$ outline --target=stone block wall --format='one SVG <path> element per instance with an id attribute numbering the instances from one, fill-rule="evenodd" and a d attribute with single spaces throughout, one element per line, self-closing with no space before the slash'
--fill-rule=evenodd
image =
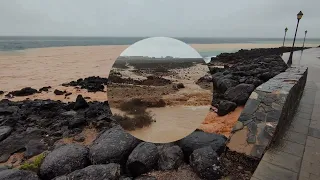
<path id="1" fill-rule="evenodd" d="M 282 131 L 281 130 L 291 121 L 300 101 L 307 79 L 308 68 L 300 66 L 292 66 L 282 73 L 281 73 L 255 89 L 246 103 L 244 108 L 235 126 L 227 144 L 228 147 L 231 151 L 235 151 L 239 153 L 243 153 L 254 158 L 261 158 L 266 150 L 270 145 L 273 142 L 278 138 Z"/>

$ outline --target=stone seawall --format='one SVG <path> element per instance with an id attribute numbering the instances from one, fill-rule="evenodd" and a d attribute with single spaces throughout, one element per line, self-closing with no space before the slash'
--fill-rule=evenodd
<path id="1" fill-rule="evenodd" d="M 255 89 L 246 103 L 244 108 L 235 126 L 227 144 L 227 147 L 232 151 L 245 154 L 248 156 L 255 158 L 260 159 L 269 146 L 278 138 L 281 133 L 281 130 L 288 124 L 289 124 L 295 112 L 300 100 L 307 80 L 308 68 L 300 66 L 292 66 L 282 73 L 281 73 Z"/>

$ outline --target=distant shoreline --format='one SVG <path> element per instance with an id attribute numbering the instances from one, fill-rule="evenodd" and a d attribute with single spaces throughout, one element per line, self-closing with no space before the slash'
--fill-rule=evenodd
<path id="1" fill-rule="evenodd" d="M 197 51 L 204 52 L 212 50 L 220 50 L 218 51 L 230 50 L 237 51 L 241 49 L 263 48 L 267 48 L 282 47 L 282 42 L 281 44 L 275 43 L 222 43 L 216 43 L 206 44 L 202 43 L 204 44 L 187 44 L 189 45 L 197 50 Z M 21 52 L 38 50 L 47 49 L 51 49 L 72 48 L 87 48 L 108 47 L 112 47 L 119 48 L 128 47 L 132 44 L 124 44 L 122 45 L 72 45 L 60 46 L 40 47 L 36 47 L 21 49 L 13 49 L 1 50 L 0 48 L 0 56 L 2 53 L 13 52 Z M 305 43 L 305 47 L 317 47 L 320 45 L 320 41 L 319 44 L 315 43 L 316 44 Z M 302 43 L 297 42 L 296 41 L 295 46 L 296 47 L 302 46 Z M 286 42 L 285 45 L 286 47 L 290 47 L 293 45 L 291 44 Z"/>
<path id="2" fill-rule="evenodd" d="M 68 36 L 0 36 L 0 51 L 23 50 L 33 48 L 63 47 L 78 46 L 108 46 L 110 45 L 114 46 L 123 45 L 127 46 L 139 41 L 149 37 L 90 37 Z M 221 45 L 234 44 L 277 44 L 282 46 L 283 38 L 235 38 L 227 37 L 229 38 L 195 37 L 172 37 L 188 44 L 199 44 L 206 45 L 217 44 Z M 305 43 L 315 46 L 320 44 L 320 38 L 307 38 Z M 287 37 L 285 45 L 288 46 L 292 46 L 292 39 Z M 301 44 L 302 46 L 303 39 L 299 38 L 296 41 L 296 45 Z"/>

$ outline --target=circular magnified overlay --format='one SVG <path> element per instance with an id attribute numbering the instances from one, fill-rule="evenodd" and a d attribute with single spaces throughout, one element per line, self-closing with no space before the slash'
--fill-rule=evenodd
<path id="1" fill-rule="evenodd" d="M 198 128 L 203 121 L 209 111 L 212 98 L 212 83 L 204 80 L 209 71 L 208 67 L 199 53 L 194 49 L 188 45 L 176 39 L 164 37 L 154 37 L 142 40 L 132 45 L 122 52 L 113 65 L 109 74 L 109 82 L 107 90 L 108 100 L 112 112 L 114 117 L 125 130 L 135 137 L 144 141 L 156 143 L 166 143 L 176 141 L 183 138 L 191 133 Z"/>

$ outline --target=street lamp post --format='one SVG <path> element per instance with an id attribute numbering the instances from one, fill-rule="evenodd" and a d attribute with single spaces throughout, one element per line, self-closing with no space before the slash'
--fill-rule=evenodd
<path id="1" fill-rule="evenodd" d="M 287 26 L 285 29 L 285 33 L 283 41 L 283 48 L 284 46 L 285 41 L 287 30 L 288 32 L 288 30 Z"/>
<path id="2" fill-rule="evenodd" d="M 306 29 L 304 39 L 303 43 L 302 50 L 303 51 L 306 37 L 307 31 Z"/>
<path id="3" fill-rule="evenodd" d="M 297 15 L 297 22 L 295 34 L 292 47 L 290 54 L 289 59 L 287 64 L 290 65 L 292 64 L 292 59 L 294 47 L 296 36 L 299 23 L 299 22 L 303 15 L 304 14 L 300 11 Z"/>

